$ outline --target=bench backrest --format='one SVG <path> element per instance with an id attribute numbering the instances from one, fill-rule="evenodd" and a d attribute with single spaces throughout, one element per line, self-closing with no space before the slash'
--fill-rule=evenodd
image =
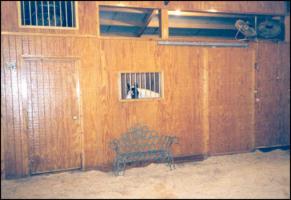
<path id="1" fill-rule="evenodd" d="M 111 143 L 112 148 L 118 153 L 139 152 L 143 152 L 155 150 L 164 150 L 168 151 L 171 145 L 175 142 L 176 142 L 176 137 L 166 136 L 160 135 L 154 130 L 150 130 L 147 126 L 143 125 L 137 125 L 129 129 L 129 131 L 121 135 L 122 136 L 118 139 L 113 140 Z"/>

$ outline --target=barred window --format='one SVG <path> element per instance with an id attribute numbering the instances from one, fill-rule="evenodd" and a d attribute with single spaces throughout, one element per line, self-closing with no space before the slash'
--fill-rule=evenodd
<path id="1" fill-rule="evenodd" d="M 60 27 L 76 27 L 76 20 L 75 1 L 20 1 L 21 24 L 23 26 L 39 26 Z"/>
<path id="2" fill-rule="evenodd" d="M 161 73 L 159 72 L 140 72 L 136 73 L 121 73 L 120 83 L 121 85 L 121 99 L 139 99 L 156 98 L 160 98 L 162 94 L 161 87 Z"/>

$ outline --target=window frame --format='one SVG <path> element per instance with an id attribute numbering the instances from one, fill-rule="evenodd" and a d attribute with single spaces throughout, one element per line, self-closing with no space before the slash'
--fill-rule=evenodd
<path id="1" fill-rule="evenodd" d="M 117 82 L 118 90 L 118 98 L 119 102 L 131 102 L 148 101 L 157 101 L 164 100 L 165 96 L 164 87 L 164 72 L 160 70 L 145 70 L 141 71 L 120 71 L 117 73 L 118 77 L 117 79 L 118 83 Z M 122 95 L 121 78 L 121 74 L 123 73 L 159 73 L 160 75 L 159 80 L 160 78 L 160 97 L 140 98 L 132 99 L 122 99 Z"/>
<path id="2" fill-rule="evenodd" d="M 17 1 L 18 19 L 18 24 L 19 28 L 36 29 L 49 29 L 66 30 L 78 30 L 79 28 L 79 23 L 78 10 L 79 12 L 78 5 L 78 1 L 72 1 L 76 5 L 74 6 L 75 20 L 75 27 L 68 27 L 54 26 L 50 26 L 32 25 L 22 25 L 21 20 L 22 20 L 21 15 L 21 1 Z"/>

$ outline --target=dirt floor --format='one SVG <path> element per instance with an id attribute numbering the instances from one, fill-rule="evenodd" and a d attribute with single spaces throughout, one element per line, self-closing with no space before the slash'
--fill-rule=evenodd
<path id="1" fill-rule="evenodd" d="M 165 164 L 151 164 L 145 167 L 133 168 L 126 170 L 124 176 L 115 177 L 111 172 L 107 173 L 99 171 L 80 171 L 36 176 L 15 180 L 1 180 L 1 198 L 245 198 L 260 198 L 264 199 L 271 198 L 290 198 L 290 150 L 275 150 L 273 151 L 264 153 L 260 151 L 249 153 L 212 157 L 200 162 L 190 162 L 176 165 L 176 169 L 171 171 Z"/>

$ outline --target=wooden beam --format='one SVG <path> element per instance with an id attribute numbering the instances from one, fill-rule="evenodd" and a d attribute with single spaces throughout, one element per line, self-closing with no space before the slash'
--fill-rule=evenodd
<path id="1" fill-rule="evenodd" d="M 179 15 L 177 15 L 176 11 L 170 11 L 168 12 L 169 16 L 181 16 L 181 17 L 185 16 L 196 17 L 212 17 L 229 18 L 250 18 L 250 15 L 245 14 L 228 14 L 205 12 L 193 12 L 181 11 L 180 10 Z"/>
<path id="2" fill-rule="evenodd" d="M 145 12 L 148 12 L 152 10 L 153 9 L 139 8 L 131 8 L 125 7 L 109 6 L 99 6 L 99 10 L 101 11 L 112 12 L 117 12 L 132 13 L 141 14 L 145 14 Z"/>
<path id="3" fill-rule="evenodd" d="M 99 7 L 98 5 L 96 8 L 96 21 L 97 25 L 96 29 L 97 27 L 96 32 L 96 34 L 99 38 L 100 35 L 100 31 L 101 27 L 100 24 L 101 26 L 100 17 L 99 10 L 100 12 Z"/>
<path id="4" fill-rule="evenodd" d="M 133 21 L 122 21 L 117 18 L 113 20 L 111 19 L 106 19 L 102 18 L 100 19 L 100 23 L 101 25 L 116 26 L 136 26 L 141 27 L 145 24 L 137 22 Z"/>
<path id="5" fill-rule="evenodd" d="M 143 34 L 147 27 L 150 22 L 155 14 L 156 13 L 154 9 L 152 10 L 146 15 L 143 26 L 138 30 L 137 35 L 139 37 Z"/>
<path id="6" fill-rule="evenodd" d="M 160 29 L 160 35 L 162 39 L 168 39 L 169 35 L 168 19 L 168 10 L 166 9 L 161 9 L 160 12 L 160 25 L 159 23 Z"/>
<path id="7" fill-rule="evenodd" d="M 236 30 L 234 24 L 228 24 L 216 23 L 210 24 L 209 21 L 203 20 L 205 21 L 197 20 L 181 20 L 173 19 L 169 21 L 168 26 L 170 28 L 184 28 L 203 29 L 219 29 L 232 30 Z M 102 17 L 100 21 L 101 25 L 116 26 L 134 26 L 143 27 L 144 24 L 138 22 L 130 21 L 121 21 L 118 19 L 110 20 L 112 19 L 102 19 Z M 148 27 L 159 27 L 159 23 L 157 19 L 153 18 L 152 19 L 147 26 Z"/>

